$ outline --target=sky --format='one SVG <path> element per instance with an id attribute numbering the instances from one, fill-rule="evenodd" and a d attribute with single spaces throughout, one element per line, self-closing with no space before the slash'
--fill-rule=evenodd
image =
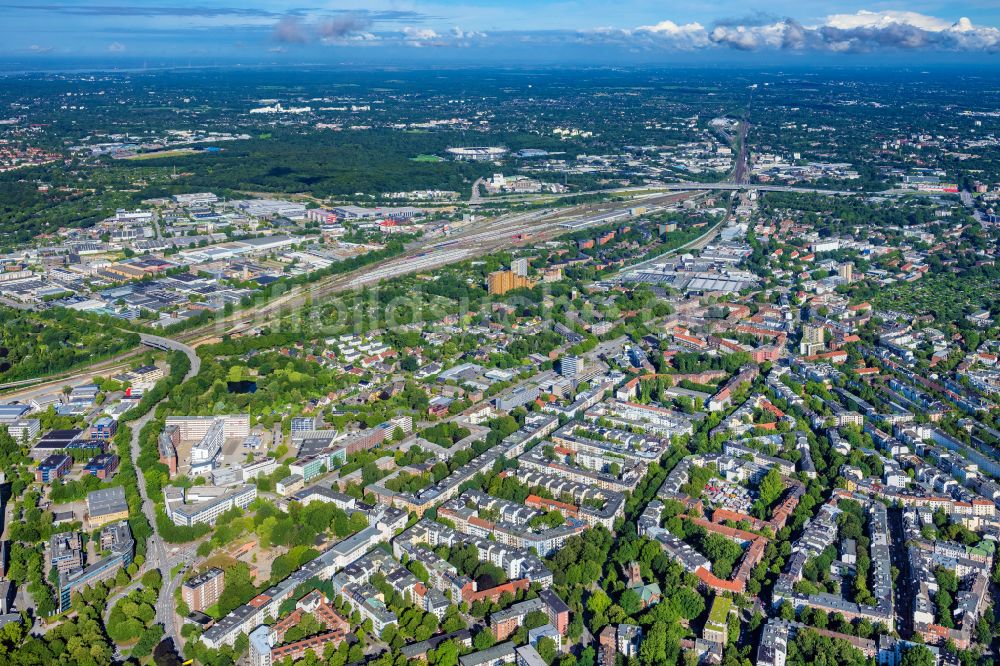
<path id="1" fill-rule="evenodd" d="M 404 65 L 431 62 L 507 65 L 538 63 L 636 64 L 792 62 L 841 62 L 853 64 L 963 62 L 991 65 L 1000 61 L 1000 0 L 911 0 L 904 2 L 869 0 L 769 0 L 756 6 L 737 0 L 692 1 L 660 0 L 473 0 L 350 0 L 340 1 L 208 0 L 0 0 L 0 58 L 29 65 L 58 61 L 121 63 L 154 62 L 328 63 L 342 62 Z"/>

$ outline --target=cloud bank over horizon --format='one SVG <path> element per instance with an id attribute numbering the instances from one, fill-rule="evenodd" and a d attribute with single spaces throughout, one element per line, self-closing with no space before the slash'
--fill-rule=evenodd
<path id="1" fill-rule="evenodd" d="M 742 17 L 678 15 L 628 21 L 630 17 L 664 13 L 641 4 L 635 12 L 626 0 L 617 26 L 577 27 L 574 22 L 599 19 L 599 9 L 573 16 L 556 10 L 558 5 L 538 0 L 538 20 L 519 20 L 517 13 L 531 13 L 533 5 L 510 4 L 513 17 L 501 16 L 496 8 L 455 4 L 442 0 L 436 4 L 413 2 L 403 5 L 393 0 L 372 0 L 366 9 L 290 8 L 265 0 L 252 0 L 239 8 L 218 4 L 191 6 L 162 0 L 158 5 L 113 5 L 74 0 L 60 4 L 0 3 L 0 16 L 9 15 L 12 34 L 0 52 L 38 57 L 92 53 L 151 56 L 163 51 L 188 54 L 257 53 L 313 55 L 359 47 L 411 48 L 528 54 L 544 49 L 591 50 L 597 62 L 602 52 L 647 57 L 670 53 L 717 54 L 748 52 L 829 56 L 883 52 L 902 54 L 1000 54 L 1000 23 L 1000 6 L 976 22 L 965 16 L 946 17 L 904 9 L 862 9 L 824 1 L 818 18 L 756 12 Z M 801 12 L 807 12 L 812 0 L 801 0 Z M 61 39 L 58 34 L 75 32 L 75 39 Z M 29 35 L 23 26 L 40 25 Z"/>
<path id="2" fill-rule="evenodd" d="M 996 53 L 1000 50 L 1000 31 L 995 27 L 978 27 L 965 17 L 950 21 L 910 11 L 877 11 L 860 10 L 853 14 L 831 14 L 820 23 L 805 25 L 792 17 L 776 18 L 764 16 L 717 20 L 709 28 L 697 23 L 677 24 L 669 20 L 628 31 L 594 31 L 612 37 L 644 39 L 667 48 L 690 49 L 722 47 L 745 51 L 767 50 L 816 51 L 839 53 L 869 52 L 881 49 L 958 51 Z"/>
<path id="3" fill-rule="evenodd" d="M 1000 28 L 975 26 L 966 16 L 951 21 L 910 11 L 859 11 L 852 14 L 831 14 L 820 23 L 805 24 L 791 17 L 777 18 L 759 14 L 740 19 L 717 19 L 708 26 L 695 22 L 680 24 L 668 19 L 634 28 L 606 28 L 572 31 L 503 31 L 491 33 L 454 27 L 443 33 L 429 27 L 404 26 L 400 31 L 372 31 L 373 20 L 364 14 L 333 17 L 307 23 L 295 16 L 283 17 L 274 25 L 273 38 L 283 44 L 304 45 L 313 43 L 336 44 L 358 41 L 411 46 L 462 47 L 500 43 L 510 40 L 540 42 L 565 40 L 600 43 L 646 50 L 654 49 L 687 51 L 716 48 L 726 48 L 741 51 L 777 50 L 781 51 L 841 53 L 864 53 L 884 49 L 998 53 L 1000 49 Z"/>

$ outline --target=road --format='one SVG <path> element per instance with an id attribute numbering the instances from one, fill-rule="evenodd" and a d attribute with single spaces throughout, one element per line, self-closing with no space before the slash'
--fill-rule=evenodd
<path id="1" fill-rule="evenodd" d="M 0 297 L 0 304 L 16 309 L 26 310 L 30 310 L 33 308 L 29 305 L 6 297 Z"/>
<path id="2" fill-rule="evenodd" d="M 105 602 L 104 617 L 106 623 L 113 608 L 118 601 L 134 590 L 141 587 L 141 576 L 138 576 L 120 590 L 109 596 Z"/>
<path id="3" fill-rule="evenodd" d="M 654 183 L 644 186 L 634 186 L 610 189 L 580 191 L 558 194 L 522 194 L 492 195 L 488 199 L 480 197 L 480 202 L 511 203 L 551 202 L 554 206 L 560 199 L 589 195 L 622 196 L 636 196 L 677 191 L 724 191 L 747 190 L 808 193 L 835 196 L 937 196 L 938 193 L 899 188 L 882 191 L 836 190 L 814 187 L 755 184 L 749 183 L 748 155 L 741 149 L 736 165 L 741 165 L 738 173 L 734 170 L 726 180 L 721 182 L 690 182 L 686 181 L 663 183 Z M 740 182 L 735 181 L 734 176 L 739 176 Z"/>
<path id="4" fill-rule="evenodd" d="M 634 272 L 644 267 L 661 262 L 674 254 L 690 250 L 702 250 L 718 236 L 722 228 L 732 220 L 738 197 L 734 196 L 723 219 L 714 225 L 699 237 L 681 246 L 666 251 L 656 256 L 639 263 L 621 269 L 616 276 L 617 280 L 627 273 Z M 748 172 L 747 165 L 747 144 L 746 140 L 749 124 L 749 110 L 747 116 L 741 124 L 738 155 L 732 171 L 728 179 L 729 185 L 738 186 L 745 180 Z"/>
<path id="5" fill-rule="evenodd" d="M 132 359 L 143 352 L 143 348 L 138 346 L 135 350 L 111 359 L 94 364 L 82 369 L 45 377 L 17 381 L 0 384 L 4 402 L 17 401 L 23 402 L 38 396 L 48 394 L 67 386 L 74 387 L 91 383 L 95 375 L 110 375 L 131 368 L 131 362 L 123 359 Z M 200 360 L 192 348 L 178 341 L 160 336 L 148 334 L 140 334 L 140 339 L 143 345 L 163 350 L 175 350 L 183 351 L 188 355 L 193 367 L 200 369 Z"/>
<path id="6" fill-rule="evenodd" d="M 888 512 L 890 537 L 890 555 L 892 564 L 900 571 L 895 583 L 895 629 L 901 636 L 910 636 L 913 632 L 911 607 L 916 591 L 910 569 L 902 517 L 902 509 L 896 508 L 890 508 Z"/>
<path id="7" fill-rule="evenodd" d="M 1 386 L 2 400 L 7 403 L 14 401 L 23 403 L 29 401 L 33 398 L 58 392 L 65 386 L 75 387 L 92 383 L 95 375 L 112 375 L 121 371 L 127 370 L 131 367 L 131 363 L 118 363 L 113 365 L 98 364 L 86 367 L 87 369 L 53 379 L 41 378 L 41 383 L 31 380 L 24 382 L 15 382 Z M 134 352 L 130 355 L 135 356 L 139 352 Z"/>
<path id="8" fill-rule="evenodd" d="M 940 196 L 939 193 L 900 188 L 881 191 L 868 191 L 834 190 L 820 188 L 742 183 L 682 183 L 664 183 L 657 188 L 669 191 L 686 190 L 754 191 L 765 192 L 784 192 L 820 194 L 830 196 L 896 197 L 911 196 L 922 196 L 927 197 Z"/>
<path id="9" fill-rule="evenodd" d="M 973 215 L 977 221 L 982 224 L 986 221 L 985 215 L 980 210 L 976 209 L 972 194 L 967 190 L 962 190 L 960 193 L 960 198 L 961 202 Z"/>
<path id="10" fill-rule="evenodd" d="M 565 194 L 538 194 L 501 195 L 488 197 L 490 202 L 507 203 L 522 203 L 540 200 L 546 201 L 551 200 L 555 203 L 558 199 L 588 195 L 635 195 L 642 192 L 648 193 L 680 191 L 746 191 L 753 190 L 767 192 L 792 192 L 839 196 L 899 197 L 904 196 L 940 196 L 934 192 L 897 188 L 881 191 L 835 190 L 813 187 L 755 184 L 747 182 L 749 175 L 749 170 L 746 166 L 747 155 L 743 155 L 742 167 L 737 175 L 742 182 L 734 182 L 732 176 L 724 182 L 686 182 L 658 183 L 647 186 L 574 192 Z"/>
<path id="11" fill-rule="evenodd" d="M 156 335 L 144 333 L 140 335 L 141 344 L 157 349 L 167 351 L 181 351 L 187 356 L 190 363 L 190 368 L 185 378 L 185 380 L 196 375 L 200 372 L 200 358 L 193 348 L 177 340 Z"/>
<path id="12" fill-rule="evenodd" d="M 179 563 L 178 552 L 168 552 L 168 547 L 158 533 L 156 527 L 156 511 L 154 502 L 148 496 L 145 479 L 139 470 L 138 461 L 140 454 L 140 433 L 147 423 L 155 417 L 155 404 L 148 412 L 130 425 L 132 429 L 131 457 L 138 473 L 138 486 L 142 500 L 142 510 L 153 529 L 153 533 L 147 545 L 146 564 L 147 569 L 159 569 L 164 579 L 156 606 L 156 622 L 162 624 L 165 630 L 164 639 L 172 639 L 175 645 L 180 646 L 179 633 L 176 623 L 173 595 L 181 580 L 180 574 L 169 580 L 171 569 Z M 180 342 L 160 336 L 142 334 L 142 344 L 159 349 L 183 351 L 190 360 L 190 367 L 184 378 L 185 382 L 200 371 L 200 360 L 194 349 Z M 192 551 L 187 557 L 193 557 Z"/>
<path id="13" fill-rule="evenodd" d="M 474 206 L 481 204 L 483 200 L 481 194 L 480 187 L 483 182 L 483 178 L 480 177 L 472 184 L 470 197 L 467 205 Z"/>
<path id="14" fill-rule="evenodd" d="M 738 185 L 745 184 L 748 179 L 749 174 L 748 161 L 748 145 L 747 138 L 750 125 L 750 116 L 753 99 L 753 92 L 754 88 L 751 87 L 747 105 L 743 118 L 740 124 L 738 154 L 736 162 L 730 179 L 732 183 Z"/>
<path id="15" fill-rule="evenodd" d="M 67 385 L 74 386 L 89 383 L 95 374 L 112 374 L 131 367 L 131 361 L 143 351 L 140 346 L 131 351 L 113 358 L 90 365 L 83 369 L 72 370 L 47 376 L 10 382 L 0 384 L 0 391 L 3 395 L 5 401 L 14 400 L 23 400 L 43 394 L 48 393 Z"/>
<path id="16" fill-rule="evenodd" d="M 623 268 L 619 271 L 618 276 L 633 272 L 649 265 L 660 263 L 674 254 L 690 250 L 699 250 L 703 249 L 713 240 L 717 237 L 722 227 L 730 221 L 728 216 L 714 225 L 702 235 L 695 239 L 679 247 L 668 250 L 663 253 L 639 263 Z"/>

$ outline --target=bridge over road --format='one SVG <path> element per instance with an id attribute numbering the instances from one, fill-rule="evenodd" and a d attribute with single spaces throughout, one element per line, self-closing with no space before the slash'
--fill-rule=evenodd
<path id="1" fill-rule="evenodd" d="M 177 340 L 160 336 L 145 333 L 140 335 L 140 339 L 143 345 L 156 349 L 164 351 L 181 351 L 188 357 L 191 367 L 187 377 L 196 376 L 200 370 L 200 359 L 195 351 L 192 347 Z"/>

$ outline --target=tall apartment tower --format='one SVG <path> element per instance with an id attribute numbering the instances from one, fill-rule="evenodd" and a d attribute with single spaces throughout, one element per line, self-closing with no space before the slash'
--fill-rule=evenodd
<path id="1" fill-rule="evenodd" d="M 224 570 L 212 567 L 185 582 L 182 586 L 182 598 L 192 611 L 201 611 L 217 602 L 223 591 L 225 579 Z"/>
<path id="2" fill-rule="evenodd" d="M 825 330 L 822 326 L 811 324 L 803 324 L 802 329 L 802 338 L 800 344 L 800 354 L 808 356 L 822 351 L 825 345 Z"/>
<path id="3" fill-rule="evenodd" d="M 523 288 L 531 288 L 533 285 L 532 281 L 524 277 L 516 275 L 513 271 L 505 271 L 504 270 L 491 272 L 488 276 L 488 293 L 492 295 L 501 295 L 514 289 Z"/>
<path id="4" fill-rule="evenodd" d="M 564 356 L 559 361 L 559 374 L 567 378 L 573 378 L 577 376 L 582 369 L 582 359 L 577 356 Z"/>

